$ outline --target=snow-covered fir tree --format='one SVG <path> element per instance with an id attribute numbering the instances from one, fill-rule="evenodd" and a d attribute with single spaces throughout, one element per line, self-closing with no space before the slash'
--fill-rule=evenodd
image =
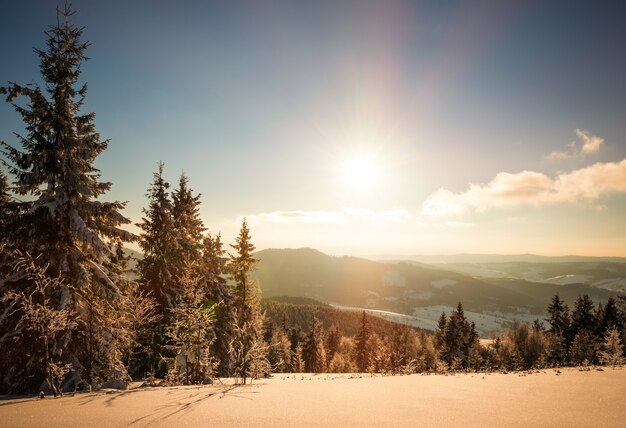
<path id="1" fill-rule="evenodd" d="M 177 296 L 181 293 L 176 274 L 175 260 L 178 249 L 172 214 L 172 204 L 168 190 L 170 185 L 163 177 L 164 163 L 159 161 L 158 169 L 153 175 L 153 181 L 146 194 L 149 202 L 148 207 L 143 209 L 142 222 L 136 225 L 142 230 L 140 235 L 139 244 L 143 252 L 143 257 L 137 262 L 137 269 L 139 276 L 139 287 L 141 291 L 152 298 L 156 303 L 155 309 L 159 319 L 150 333 L 143 336 L 141 345 L 139 371 L 146 371 L 160 375 L 165 375 L 167 368 L 164 363 L 163 357 L 167 347 L 167 325 L 172 324 L 171 311 L 175 306 Z"/>
<path id="2" fill-rule="evenodd" d="M 230 277 L 235 286 L 235 292 L 234 311 L 235 317 L 231 342 L 234 376 L 239 379 L 245 384 L 247 378 L 256 378 L 270 369 L 266 357 L 267 350 L 262 338 L 264 316 L 260 309 L 260 289 L 257 281 L 250 278 L 250 274 L 254 271 L 258 261 L 253 255 L 255 248 L 251 241 L 250 232 L 245 218 L 238 236 L 231 246 L 236 252 L 231 256 L 228 268 Z"/>
<path id="3" fill-rule="evenodd" d="M 371 328 L 369 319 L 365 311 L 363 311 L 360 324 L 355 338 L 356 346 L 354 350 L 354 359 L 359 372 L 369 372 L 373 359 L 372 339 L 373 333 Z"/>
<path id="4" fill-rule="evenodd" d="M 172 194 L 172 215 L 173 225 L 176 233 L 177 247 L 177 258 L 176 256 L 177 270 L 180 272 L 185 269 L 185 260 L 198 260 L 200 256 L 203 240 L 203 232 L 206 230 L 199 215 L 200 193 L 194 196 L 192 190 L 188 186 L 188 178 L 184 173 L 180 175 L 179 186 Z"/>
<path id="5" fill-rule="evenodd" d="M 140 278 L 140 286 L 142 290 L 150 294 L 156 300 L 159 313 L 165 317 L 169 309 L 174 308 L 177 292 L 176 270 L 174 262 L 178 248 L 172 213 L 172 204 L 168 190 L 170 185 L 163 177 L 164 164 L 160 161 L 157 172 L 153 175 L 154 179 L 146 195 L 149 201 L 148 207 L 143 209 L 144 216 L 141 223 L 136 225 L 142 229 L 139 244 L 143 252 L 143 258 L 138 261 L 137 267 Z"/>
<path id="6" fill-rule="evenodd" d="M 174 361 L 169 368 L 179 377 L 179 381 L 189 384 L 200 384 L 205 382 L 213 376 L 217 363 L 212 347 L 216 337 L 212 334 L 212 329 L 215 318 L 215 304 L 207 300 L 202 282 L 202 277 L 197 272 L 196 262 L 188 260 L 185 267 L 183 276 L 178 279 L 182 289 L 180 294 L 177 298 L 177 305 L 172 310 L 173 324 L 169 326 L 167 334 L 173 343 L 175 354 Z"/>
<path id="7" fill-rule="evenodd" d="M 15 179 L 12 191 L 27 200 L 27 209 L 18 210 L 10 220 L 12 226 L 4 231 L 5 251 L 17 250 L 34 255 L 50 276 L 62 276 L 63 283 L 51 302 L 59 311 L 68 308 L 77 310 L 80 318 L 82 292 L 89 286 L 98 289 L 99 295 L 114 303 L 123 292 L 119 286 L 125 279 L 109 269 L 112 254 L 112 242 L 125 242 L 133 240 L 134 236 L 119 227 L 130 222 L 120 213 L 126 203 L 98 201 L 111 187 L 111 183 L 100 180 L 100 171 L 94 167 L 95 158 L 107 148 L 109 141 L 101 139 L 94 126 L 95 114 L 81 111 L 87 91 L 87 84 L 79 84 L 81 69 L 89 43 L 81 40 L 83 29 L 74 25 L 71 20 L 73 12 L 67 7 L 57 13 L 57 23 L 46 31 L 46 49 L 35 50 L 40 60 L 40 72 L 45 85 L 11 83 L 0 89 L 25 123 L 25 133 L 17 136 L 20 143 L 16 146 L 0 141 L 7 160 L 8 171 Z M 71 362 L 76 369 L 81 367 L 78 354 L 83 344 L 83 335 L 79 328 L 77 334 L 70 331 L 58 337 L 50 348 L 60 361 Z M 24 271 L 2 281 L 4 287 L 14 288 L 26 293 L 34 287 L 34 282 L 29 279 Z M 21 364 L 21 359 L 12 357 L 19 349 L 1 342 L 3 360 Z M 98 338 L 105 341 L 116 341 L 115 336 Z M 26 372 L 9 367 L 17 376 Z M 80 382 L 80 371 L 76 370 L 74 381 Z M 15 378 L 4 377 L 3 383 L 12 383 Z M 5 323 L 6 328 L 15 328 L 11 323 Z M 37 376 L 29 376 L 36 382 Z"/>
<path id="8" fill-rule="evenodd" d="M 309 333 L 305 336 L 304 343 L 302 350 L 302 355 L 305 365 L 305 369 L 307 372 L 320 373 L 324 371 L 326 367 L 326 352 L 324 342 L 325 340 L 323 327 L 317 316 L 314 316 L 311 322 Z"/>
<path id="9" fill-rule="evenodd" d="M 232 357 L 230 351 L 230 343 L 232 336 L 232 327 L 234 323 L 234 295 L 232 287 L 228 284 L 225 277 L 227 268 L 227 256 L 222 244 L 220 233 L 214 236 L 208 234 L 203 238 L 202 255 L 199 265 L 199 271 L 203 278 L 205 293 L 206 298 L 217 305 L 215 310 L 216 314 L 213 330 L 215 342 L 213 347 L 218 363 L 217 374 L 224 377 L 230 375 L 232 368 Z"/>

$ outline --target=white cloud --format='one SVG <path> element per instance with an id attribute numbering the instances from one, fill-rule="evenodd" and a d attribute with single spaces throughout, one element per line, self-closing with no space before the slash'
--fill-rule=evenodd
<path id="1" fill-rule="evenodd" d="M 617 193 L 626 193 L 626 158 L 618 163 L 599 163 L 580 169 L 559 174 L 553 177 L 538 172 L 528 171 L 513 174 L 500 172 L 486 185 L 471 184 L 465 192 L 457 193 L 442 188 L 430 195 L 422 205 L 422 214 L 435 217 L 456 216 L 469 212 L 482 212 L 489 209 L 523 205 L 550 205 L 568 203 L 594 203 L 604 196 Z"/>
<path id="2" fill-rule="evenodd" d="M 586 131 L 580 129 L 576 129 L 575 132 L 577 136 L 582 143 L 582 145 L 579 149 L 576 142 L 571 142 L 568 146 L 569 149 L 565 151 L 554 151 L 545 157 L 550 160 L 558 160 L 578 158 L 598 153 L 602 144 L 604 143 L 604 139 L 598 136 L 593 135 Z"/>

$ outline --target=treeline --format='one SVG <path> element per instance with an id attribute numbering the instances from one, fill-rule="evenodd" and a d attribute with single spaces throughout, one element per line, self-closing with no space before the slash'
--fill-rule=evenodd
<path id="1" fill-rule="evenodd" d="M 488 358 L 484 364 L 490 367 L 500 369 L 523 369 L 549 367 L 572 366 L 603 364 L 616 366 L 623 363 L 623 345 L 626 340 L 626 296 L 620 295 L 617 301 L 611 296 L 605 304 L 596 304 L 586 295 L 578 298 L 571 313 L 568 307 L 556 294 L 547 309 L 548 314 L 547 325 L 537 320 L 531 325 L 520 323 L 515 324 L 507 333 L 496 338 L 489 350 Z"/>
<path id="2" fill-rule="evenodd" d="M 370 317 L 364 311 L 357 321 L 354 313 L 338 311 L 326 306 L 309 304 L 301 305 L 271 301 L 263 303 L 268 315 L 264 330 L 264 338 L 269 350 L 268 358 L 275 372 L 325 372 L 415 373 L 422 372 L 522 370 L 567 366 L 583 366 L 599 364 L 615 366 L 623 363 L 624 327 L 626 323 L 626 299 L 620 295 L 619 304 L 612 298 L 596 307 L 587 295 L 579 297 L 571 314 L 557 294 L 548 308 L 548 328 L 538 319 L 532 325 L 517 322 L 508 330 L 492 340 L 480 341 L 474 323 L 466 319 L 461 302 L 450 314 L 441 313 L 436 332 L 432 334 L 406 326 Z"/>
<path id="3" fill-rule="evenodd" d="M 0 90 L 24 122 L 25 134 L 17 134 L 18 145 L 0 142 L 7 174 L 0 170 L 0 393 L 17 393 L 49 388 L 56 396 L 69 389 L 125 385 L 132 376 L 162 377 L 171 383 L 202 383 L 217 375 L 234 377 L 241 382 L 268 372 L 267 350 L 262 337 L 263 316 L 259 308 L 260 292 L 256 283 L 248 278 L 257 262 L 251 254 L 255 251 L 245 219 L 229 254 L 224 250 L 220 235 L 208 234 L 199 216 L 200 195 L 194 195 L 184 174 L 171 194 L 160 163 L 148 192 L 148 205 L 143 211 L 139 237 L 121 228 L 131 221 L 120 213 L 127 203 L 101 201 L 113 184 L 102 181 L 93 161 L 109 146 L 95 130 L 94 113 L 81 113 L 88 87 L 78 82 L 89 43 L 81 40 L 83 29 L 72 24 L 73 12 L 66 7 L 46 33 L 46 48 L 37 52 L 43 85 L 10 83 Z M 137 266 L 138 281 L 130 279 L 123 245 L 137 241 L 145 255 Z"/>
<path id="4" fill-rule="evenodd" d="M 355 372 L 406 373 L 416 371 L 435 371 L 439 360 L 434 349 L 432 333 L 357 312 L 340 310 L 307 299 L 302 303 L 290 303 L 300 299 L 273 298 L 262 301 L 262 307 L 266 315 L 264 326 L 264 338 L 268 347 L 268 359 L 274 372 Z"/>

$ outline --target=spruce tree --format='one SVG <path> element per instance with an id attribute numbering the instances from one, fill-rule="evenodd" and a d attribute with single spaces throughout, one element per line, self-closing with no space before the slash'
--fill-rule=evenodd
<path id="1" fill-rule="evenodd" d="M 557 336 L 564 338 L 569 328 L 570 321 L 569 310 L 566 304 L 559 298 L 557 293 L 553 297 L 551 302 L 547 309 L 549 317 L 545 320 L 550 324 L 549 332 Z"/>
<path id="2" fill-rule="evenodd" d="M 229 275 L 235 286 L 233 337 L 231 342 L 234 376 L 245 384 L 248 378 L 254 378 L 270 370 L 266 357 L 267 350 L 262 338 L 264 316 L 260 309 L 260 289 L 257 281 L 251 279 L 250 275 L 255 269 L 258 261 L 253 255 L 255 248 L 251 241 L 250 232 L 245 218 L 239 234 L 231 246 L 236 252 L 231 255 L 228 267 Z"/>
<path id="3" fill-rule="evenodd" d="M 619 311 L 615 299 L 610 296 L 606 303 L 599 312 L 597 317 L 598 323 L 598 334 L 603 337 L 611 328 L 617 328 L 618 332 L 623 332 L 624 328 L 622 321 L 619 315 Z"/>
<path id="4" fill-rule="evenodd" d="M 146 195 L 149 201 L 148 207 L 143 209 L 144 216 L 141 223 L 136 225 L 142 230 L 140 237 L 139 244 L 143 252 L 143 258 L 138 260 L 137 267 L 139 275 L 139 287 L 141 292 L 155 300 L 155 311 L 160 320 L 154 324 L 152 333 L 142 336 L 141 353 L 141 359 L 144 365 L 137 368 L 141 371 L 147 371 L 160 376 L 165 375 L 164 357 L 168 356 L 168 348 L 167 326 L 172 323 L 172 310 L 175 306 L 177 297 L 180 293 L 181 289 L 176 276 L 175 259 L 178 249 L 172 215 L 172 205 L 168 191 L 169 185 L 163 176 L 164 164 L 160 162 L 157 170 L 153 175 L 153 181 Z"/>
<path id="5" fill-rule="evenodd" d="M 179 279 L 182 290 L 177 297 L 177 304 L 172 310 L 173 323 L 168 328 L 167 334 L 172 341 L 176 354 L 175 358 L 183 360 L 182 367 L 178 368 L 175 362 L 169 366 L 173 369 L 184 378 L 184 384 L 200 384 L 205 382 L 213 376 L 217 364 L 212 347 L 215 338 L 212 334 L 212 328 L 215 317 L 215 304 L 207 300 L 201 277 L 197 272 L 194 262 L 188 261 L 183 274 Z"/>
<path id="6" fill-rule="evenodd" d="M 227 283 L 225 277 L 227 268 L 226 264 L 227 260 L 226 253 L 223 248 L 220 234 L 212 236 L 208 234 L 203 238 L 202 255 L 199 265 L 199 271 L 203 278 L 205 295 L 208 300 L 216 304 L 216 316 L 213 327 L 215 342 L 213 346 L 218 363 L 217 372 L 219 376 L 230 376 L 232 365 L 230 349 L 230 344 L 232 337 L 232 327 L 235 319 L 234 294 L 232 288 Z"/>
<path id="7" fill-rule="evenodd" d="M 148 208 L 143 209 L 144 216 L 141 223 L 136 225 L 142 229 L 139 243 L 143 253 L 143 258 L 139 260 L 137 266 L 140 278 L 141 289 L 150 294 L 156 300 L 159 313 L 165 317 L 169 317 L 169 312 L 174 306 L 178 290 L 174 261 L 178 248 L 172 213 L 172 205 L 168 191 L 169 185 L 163 177 L 164 164 L 160 162 L 152 183 L 146 195 L 149 200 Z"/>
<path id="8" fill-rule="evenodd" d="M 312 320 L 309 333 L 305 337 L 304 344 L 302 350 L 302 355 L 305 365 L 305 369 L 307 372 L 320 373 L 324 371 L 326 367 L 326 352 L 324 343 L 325 337 L 324 331 L 320 321 L 315 314 Z"/>
<path id="9" fill-rule="evenodd" d="M 328 365 L 338 350 L 341 340 L 341 334 L 339 330 L 336 325 L 332 325 L 329 329 L 326 338 L 325 346 L 326 350 L 326 365 Z"/>
<path id="10" fill-rule="evenodd" d="M 184 173 L 180 175 L 179 186 L 172 194 L 172 220 L 177 242 L 177 252 L 176 257 L 177 269 L 179 272 L 184 269 L 185 261 L 190 260 L 197 260 L 200 256 L 203 238 L 202 234 L 205 229 L 202 221 L 199 216 L 200 194 L 194 196 L 191 189 L 187 186 L 189 181 Z"/>
<path id="11" fill-rule="evenodd" d="M 600 355 L 600 361 L 604 364 L 611 365 L 614 369 L 616 365 L 620 365 L 624 362 L 623 353 L 623 345 L 620 340 L 620 333 L 615 327 L 611 327 L 606 333 L 604 337 L 603 350 Z"/>
<path id="12" fill-rule="evenodd" d="M 440 351 L 440 352 L 444 352 L 443 346 L 445 345 L 444 338 L 444 334 L 446 330 L 447 322 L 447 318 L 445 312 L 442 312 L 438 320 L 437 327 L 435 331 L 435 343 L 436 349 Z"/>
<path id="13" fill-rule="evenodd" d="M 251 241 L 250 231 L 247 225 L 247 221 L 244 217 L 239 235 L 231 246 L 236 252 L 230 257 L 229 270 L 230 276 L 235 285 L 235 305 L 242 313 L 246 313 L 251 308 L 258 307 L 260 299 L 260 291 L 257 283 L 248 277 L 256 268 L 258 261 L 253 255 L 255 248 Z"/>
<path id="14" fill-rule="evenodd" d="M 369 372 L 373 361 L 372 338 L 373 333 L 371 328 L 369 319 L 365 311 L 363 311 L 360 324 L 355 339 L 356 344 L 354 357 L 357 368 L 359 372 Z"/>
<path id="15" fill-rule="evenodd" d="M 591 334 L 594 334 L 597 328 L 597 320 L 595 314 L 593 301 L 589 297 L 588 295 L 584 295 L 578 298 L 575 304 L 571 319 L 571 335 L 576 336 L 579 332 L 586 331 Z"/>
<path id="16" fill-rule="evenodd" d="M 83 292 L 89 285 L 98 289 L 99 295 L 113 302 L 120 298 L 125 280 L 109 268 L 113 253 L 112 242 L 134 240 L 134 236 L 119 227 L 130 222 L 120 213 L 126 204 L 122 202 L 105 202 L 97 199 L 110 191 L 111 183 L 100 181 L 100 171 L 94 167 L 94 161 L 108 146 L 109 141 L 101 139 L 94 126 L 95 113 L 81 113 L 87 91 L 87 84 L 79 84 L 82 63 L 86 60 L 85 52 L 90 43 L 81 41 L 83 29 L 71 23 L 72 11 L 67 7 L 58 13 L 57 24 L 49 27 L 45 34 L 47 38 L 45 50 L 34 49 L 40 60 L 40 72 L 45 85 L 42 89 L 38 84 L 21 85 L 14 82 L 0 89 L 25 123 L 25 135 L 16 134 L 21 148 L 0 141 L 7 160 L 9 172 L 15 179 L 14 192 L 30 201 L 11 218 L 11 227 L 4 230 L 5 251 L 17 250 L 34 255 L 41 266 L 46 266 L 46 274 L 52 277 L 63 276 L 64 282 L 50 302 L 59 310 L 67 308 L 77 311 L 78 317 L 82 317 L 80 301 Z M 56 355 L 80 368 L 78 357 L 84 337 L 80 327 L 74 333 L 70 331 L 58 336 L 54 345 Z M 2 343 L 0 351 L 5 361 L 17 362 L 21 359 L 13 354 L 21 352 Z M 20 281 L 12 283 L 27 294 L 35 284 L 22 272 Z M 115 348 L 116 335 L 108 335 L 99 339 Z M 80 373 L 76 371 L 74 381 L 80 383 Z M 25 99 L 25 104 L 18 104 L 17 99 Z"/>

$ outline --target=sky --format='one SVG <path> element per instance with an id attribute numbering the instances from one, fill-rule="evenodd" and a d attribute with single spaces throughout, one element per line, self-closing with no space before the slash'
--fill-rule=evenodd
<path id="1" fill-rule="evenodd" d="M 191 189 L 202 194 L 201 217 L 210 231 L 231 242 L 246 216 L 257 248 L 313 247 L 331 254 L 388 255 L 471 253 L 626 256 L 626 3 L 615 1 L 319 1 L 315 2 L 95 1 L 75 0 L 74 23 L 85 27 L 83 38 L 91 42 L 81 81 L 89 83 L 85 111 L 94 111 L 96 130 L 111 142 L 95 163 L 113 187 L 102 199 L 129 201 L 124 213 L 136 224 L 147 201 L 145 194 L 159 161 L 165 162 L 165 175 L 174 188 L 182 171 L 189 177 Z M 0 82 L 42 83 L 33 47 L 45 47 L 44 29 L 56 21 L 54 0 L 24 0 L 4 4 L 0 28 Z M 23 124 L 8 103 L 0 103 L 0 140 L 17 145 L 13 132 L 23 133 Z"/>

